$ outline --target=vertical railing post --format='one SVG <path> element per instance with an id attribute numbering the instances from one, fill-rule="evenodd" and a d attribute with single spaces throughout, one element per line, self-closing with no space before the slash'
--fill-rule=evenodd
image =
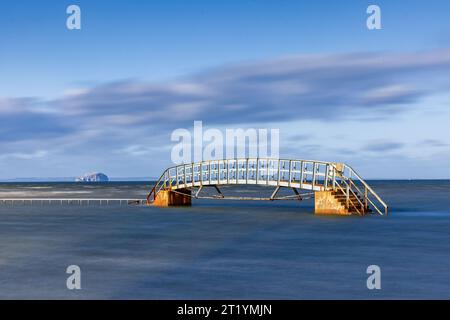
<path id="1" fill-rule="evenodd" d="M 200 186 L 204 185 L 203 184 L 203 162 L 200 162 L 200 169 L 199 167 L 200 173 L 199 179 L 200 181 Z"/>
<path id="2" fill-rule="evenodd" d="M 329 164 L 326 164 L 325 173 L 324 188 L 325 192 L 328 188 L 328 184 L 329 170 Z"/>
<path id="3" fill-rule="evenodd" d="M 259 158 L 257 158 L 256 163 L 256 184 L 258 184 L 259 174 Z"/>
<path id="4" fill-rule="evenodd" d="M 168 188 L 168 171 L 166 171 L 164 175 L 164 188 Z"/>
<path id="5" fill-rule="evenodd" d="M 208 180 L 210 185 L 211 183 L 211 161 L 208 161 L 208 169 L 209 178 Z"/>
<path id="6" fill-rule="evenodd" d="M 227 179 L 227 184 L 229 184 L 229 160 L 226 160 L 226 165 Z"/>
<path id="7" fill-rule="evenodd" d="M 248 184 L 249 168 L 249 158 L 247 158 L 246 161 L 246 184 Z"/>
<path id="8" fill-rule="evenodd" d="M 288 186 L 291 187 L 292 171 L 292 160 L 289 160 L 289 177 Z"/>
<path id="9" fill-rule="evenodd" d="M 346 184 L 346 205 L 348 210 L 349 208 L 349 204 L 350 198 L 349 200 L 350 194 L 350 189 L 348 184 Z"/>
<path id="10" fill-rule="evenodd" d="M 312 182 L 312 190 L 314 190 L 316 177 L 316 164 L 317 163 L 313 162 L 313 167 L 312 171 L 313 169 Z"/>
<path id="11" fill-rule="evenodd" d="M 332 182 L 333 190 L 336 191 L 336 169 L 333 165 L 332 179 L 334 180 Z"/>
<path id="12" fill-rule="evenodd" d="M 218 159 L 217 164 L 217 184 L 220 184 L 220 162 Z"/>
<path id="13" fill-rule="evenodd" d="M 301 189 L 303 185 L 304 171 L 304 165 L 303 161 L 300 161 L 300 187 Z"/>
<path id="14" fill-rule="evenodd" d="M 368 206 L 368 191 L 366 186 L 364 186 L 364 212 L 367 212 Z"/>
<path id="15" fill-rule="evenodd" d="M 278 159 L 277 177 L 277 186 L 281 185 L 280 184 L 280 180 L 281 166 L 281 161 L 282 160 Z"/>

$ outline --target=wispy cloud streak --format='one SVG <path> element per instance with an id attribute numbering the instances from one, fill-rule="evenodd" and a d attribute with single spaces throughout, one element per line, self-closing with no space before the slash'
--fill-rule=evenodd
<path id="1" fill-rule="evenodd" d="M 80 153 L 96 150 L 113 150 L 112 154 L 120 153 L 146 156 L 159 146 L 166 146 L 169 142 L 168 133 L 181 126 L 191 126 L 194 120 L 202 120 L 208 125 L 250 125 L 254 123 L 288 122 L 306 120 L 328 121 L 380 119 L 389 118 L 392 113 L 406 113 L 419 102 L 436 94 L 434 87 L 428 83 L 427 78 L 445 83 L 450 69 L 450 49 L 442 49 L 433 51 L 404 54 L 380 53 L 358 53 L 352 54 L 296 56 L 253 63 L 223 66 L 168 82 L 150 83 L 134 80 L 125 80 L 91 87 L 70 89 L 58 99 L 44 101 L 38 97 L 0 98 L 0 144 L 5 152 L 16 156 L 31 154 L 30 159 L 43 154 L 37 151 L 57 148 L 60 153 L 76 150 Z M 366 151 L 390 151 L 403 147 L 400 143 L 388 141 L 379 144 L 367 144 Z M 151 137 L 165 137 L 153 140 L 152 149 L 141 147 Z M 20 152 L 26 146 L 29 153 Z"/>

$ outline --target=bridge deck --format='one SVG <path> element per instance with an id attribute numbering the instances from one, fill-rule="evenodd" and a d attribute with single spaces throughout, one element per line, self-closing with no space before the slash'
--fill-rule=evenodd
<path id="1" fill-rule="evenodd" d="M 174 190 L 179 189 L 183 189 L 197 187 L 212 185 L 252 185 L 282 187 L 296 188 L 301 189 L 317 191 L 321 191 L 325 190 L 324 184 L 318 183 L 314 184 L 314 186 L 310 183 L 304 183 L 288 181 L 258 181 L 250 179 L 247 180 L 243 179 L 237 179 L 239 180 L 226 181 L 223 180 L 199 181 L 175 184 L 172 188 Z"/>

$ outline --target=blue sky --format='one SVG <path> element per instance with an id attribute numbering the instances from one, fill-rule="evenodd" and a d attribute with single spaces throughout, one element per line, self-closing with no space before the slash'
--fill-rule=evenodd
<path id="1" fill-rule="evenodd" d="M 375 178 L 450 178 L 449 104 L 450 38 L 450 3 L 446 1 L 244 1 L 26 1 L 2 2 L 0 10 L 0 178 L 76 176 L 90 171 L 102 171 L 114 177 L 155 176 L 170 163 L 171 131 L 180 127 L 190 128 L 195 120 L 203 120 L 206 127 L 281 128 L 281 156 L 349 162 L 365 176 Z M 369 31 L 366 27 L 366 7 L 371 4 L 380 5 L 382 13 L 382 30 Z M 66 29 L 66 7 L 71 4 L 80 5 L 82 14 L 82 30 Z M 240 114 L 236 117 L 236 105 Z"/>

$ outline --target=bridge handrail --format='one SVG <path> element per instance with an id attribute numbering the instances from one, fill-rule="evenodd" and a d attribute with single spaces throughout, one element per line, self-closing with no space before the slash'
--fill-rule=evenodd
<path id="1" fill-rule="evenodd" d="M 170 168 L 167 168 L 162 174 L 155 184 L 151 191 L 147 196 L 147 204 L 150 204 L 152 195 L 153 195 L 153 200 L 155 200 L 157 195 L 159 192 L 163 187 L 165 183 L 165 180 L 162 185 L 158 188 L 158 186 L 161 182 L 166 173 Z M 173 168 L 172 166 L 171 168 Z"/>
<path id="2" fill-rule="evenodd" d="M 356 176 L 367 189 L 382 205 L 387 208 L 388 207 L 387 205 L 372 188 L 366 183 L 354 169 L 350 166 L 346 164 L 344 165 L 349 168 L 353 174 L 355 176 Z"/>
<path id="3" fill-rule="evenodd" d="M 359 193 L 363 196 L 364 200 L 369 202 L 376 211 L 381 215 L 385 214 L 386 216 L 388 213 L 388 206 L 381 198 L 367 183 L 352 167 L 345 163 L 342 164 L 343 166 L 342 170 L 339 170 L 333 162 L 332 165 L 336 171 L 341 173 L 343 178 L 350 181 L 350 189 L 353 185 Z M 365 190 L 364 194 L 353 181 L 352 177 L 356 177 L 359 182 L 363 185 Z M 370 198 L 369 195 L 373 196 L 379 203 L 383 208 L 384 214 L 378 207 Z M 345 174 L 345 168 L 349 169 L 349 174 L 347 177 Z"/>
<path id="4" fill-rule="evenodd" d="M 353 200 L 350 199 L 350 192 L 354 195 L 356 200 L 361 204 L 361 209 L 362 207 L 363 209 L 364 205 L 357 195 L 352 189 L 348 183 L 344 180 L 343 181 L 345 184 L 345 190 L 338 182 L 337 185 L 344 195 L 346 195 L 347 207 L 351 204 L 356 211 L 360 214 L 364 213 L 353 203 Z"/>

